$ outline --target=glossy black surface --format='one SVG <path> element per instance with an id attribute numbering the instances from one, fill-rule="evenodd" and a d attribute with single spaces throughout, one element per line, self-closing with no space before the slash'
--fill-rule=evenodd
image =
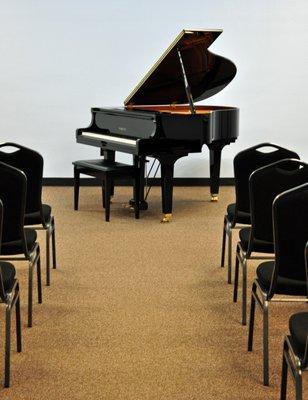
<path id="1" fill-rule="evenodd" d="M 209 47 L 223 31 L 218 30 L 208 31 L 193 31 L 183 30 L 155 65 L 125 101 L 126 108 L 92 108 L 92 120 L 89 127 L 76 130 L 76 142 L 99 147 L 103 153 L 111 153 L 117 151 L 134 154 L 134 163 L 143 171 L 146 157 L 150 156 L 159 160 L 161 165 L 162 207 L 163 213 L 168 214 L 172 212 L 172 197 L 174 164 L 180 158 L 186 156 L 191 152 L 200 152 L 205 143 L 210 151 L 210 164 L 211 194 L 218 194 L 221 153 L 223 147 L 235 141 L 238 136 L 239 122 L 239 111 L 236 107 L 210 106 L 195 106 L 194 101 L 203 100 L 217 93 L 230 83 L 236 73 L 236 67 L 231 61 L 207 51 Z M 143 183 L 143 173 L 140 175 L 140 202 L 144 202 Z M 83 136 L 84 132 L 91 132 L 91 137 Z"/>
<path id="2" fill-rule="evenodd" d="M 182 31 L 175 40 L 171 46 L 140 83 L 133 91 L 124 102 L 125 104 L 144 105 L 173 104 L 171 103 L 184 104 L 188 103 L 187 94 L 183 78 L 183 73 L 179 59 L 178 50 L 180 51 L 191 93 L 193 101 L 199 101 L 210 97 L 222 90 L 230 83 L 236 74 L 236 66 L 229 60 L 223 57 L 210 52 L 208 48 L 216 39 L 221 34 L 221 30 L 215 31 Z"/>

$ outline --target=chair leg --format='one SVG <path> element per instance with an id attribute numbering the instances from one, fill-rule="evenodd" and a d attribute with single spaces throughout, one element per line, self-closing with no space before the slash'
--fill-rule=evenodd
<path id="1" fill-rule="evenodd" d="M 17 352 L 21 352 L 22 351 L 21 326 L 20 306 L 20 301 L 19 288 L 19 284 L 16 289 L 17 293 L 16 295 L 18 296 L 15 304 L 16 318 L 16 336 L 17 348 Z"/>
<path id="2" fill-rule="evenodd" d="M 31 260 L 29 263 L 28 286 L 28 327 L 32 327 L 32 318 L 33 300 L 33 264 Z"/>
<path id="3" fill-rule="evenodd" d="M 295 377 L 295 382 L 296 396 L 296 400 L 302 400 L 302 375 L 298 373 L 297 373 Z"/>
<path id="4" fill-rule="evenodd" d="M 231 284 L 232 282 L 232 230 L 229 226 L 228 235 L 228 283 Z"/>
<path id="5" fill-rule="evenodd" d="M 51 219 L 52 233 L 52 255 L 53 265 L 53 269 L 56 269 L 56 247 L 55 230 L 55 221 L 53 215 Z"/>
<path id="6" fill-rule="evenodd" d="M 242 325 L 246 325 L 247 317 L 247 259 L 245 258 L 242 264 L 242 275 L 243 273 L 242 280 Z"/>
<path id="7" fill-rule="evenodd" d="M 250 313 L 249 327 L 248 340 L 248 351 L 252 351 L 253 347 L 253 340 L 254 330 L 255 310 L 255 303 L 256 301 L 254 295 L 256 293 L 257 287 L 255 281 L 252 286 L 251 304 Z"/>
<path id="8" fill-rule="evenodd" d="M 4 387 L 9 387 L 10 385 L 10 360 L 11 340 L 11 305 L 7 305 L 6 308 L 6 312 L 5 333 L 5 371 L 4 376 L 5 374 L 4 381 Z"/>
<path id="9" fill-rule="evenodd" d="M 239 253 L 238 255 L 239 250 L 238 245 L 236 249 L 235 267 L 234 287 L 233 300 L 233 302 L 237 302 L 238 290 L 238 286 L 239 268 Z"/>
<path id="10" fill-rule="evenodd" d="M 226 238 L 226 223 L 227 225 L 226 215 L 224 218 L 223 227 L 222 242 L 221 259 L 221 267 L 224 267 L 225 260 L 225 256 Z"/>
<path id="11" fill-rule="evenodd" d="M 46 230 L 46 286 L 50 286 L 50 241 L 51 237 L 50 232 L 50 226 L 48 226 L 48 228 Z"/>
<path id="12" fill-rule="evenodd" d="M 285 353 L 287 351 L 286 349 L 286 345 L 284 342 L 283 351 L 282 370 L 281 379 L 281 383 L 280 400 L 286 400 L 287 388 L 288 367 Z"/>
<path id="13" fill-rule="evenodd" d="M 78 170 L 75 165 L 74 170 L 74 210 L 78 210 L 79 196 L 80 178 L 80 174 Z"/>
<path id="14" fill-rule="evenodd" d="M 105 221 L 108 222 L 109 222 L 110 218 L 110 195 L 111 185 L 107 175 L 106 175 L 104 183 L 105 188 L 104 192 L 105 204 Z"/>
<path id="15" fill-rule="evenodd" d="M 263 383 L 265 386 L 269 386 L 269 348 L 268 337 L 269 330 L 268 309 L 268 301 L 264 301 L 263 308 Z"/>
<path id="16" fill-rule="evenodd" d="M 38 303 L 41 304 L 42 302 L 42 290 L 41 273 L 41 267 L 40 252 L 40 248 L 38 245 L 37 250 L 37 252 L 38 256 L 36 265 L 37 273 L 37 283 L 38 299 Z"/>

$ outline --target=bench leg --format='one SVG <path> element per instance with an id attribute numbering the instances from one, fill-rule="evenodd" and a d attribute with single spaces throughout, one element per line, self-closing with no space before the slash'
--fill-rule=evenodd
<path id="1" fill-rule="evenodd" d="M 80 179 L 80 174 L 78 170 L 75 165 L 74 170 L 74 210 L 78 210 L 79 193 Z"/>
<path id="2" fill-rule="evenodd" d="M 104 210 L 105 208 L 105 184 L 103 179 L 102 184 L 102 203 Z"/>
<path id="3" fill-rule="evenodd" d="M 109 222 L 110 218 L 110 205 L 111 187 L 111 182 L 107 175 L 106 176 L 104 182 L 104 193 L 105 211 L 105 221 Z"/>
<path id="4" fill-rule="evenodd" d="M 134 179 L 134 206 L 135 218 L 138 219 L 139 219 L 140 213 L 140 171 L 138 171 L 135 176 Z"/>

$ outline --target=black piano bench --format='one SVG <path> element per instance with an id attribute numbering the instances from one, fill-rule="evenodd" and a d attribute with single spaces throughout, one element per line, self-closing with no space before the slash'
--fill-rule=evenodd
<path id="1" fill-rule="evenodd" d="M 83 174 L 95 177 L 102 180 L 103 202 L 103 206 L 105 209 L 105 219 L 108 223 L 110 219 L 110 200 L 114 181 L 125 178 L 134 180 L 134 204 L 135 218 L 139 220 L 139 206 L 140 184 L 140 169 L 132 165 L 125 164 L 101 158 L 101 159 L 73 161 L 74 169 L 74 209 L 78 210 L 79 191 L 80 181 L 80 174 Z"/>

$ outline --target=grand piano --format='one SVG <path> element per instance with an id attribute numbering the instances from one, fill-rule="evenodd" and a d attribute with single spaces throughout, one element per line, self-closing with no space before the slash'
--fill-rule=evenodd
<path id="1" fill-rule="evenodd" d="M 77 129 L 76 138 L 78 143 L 99 147 L 105 158 L 114 160 L 116 151 L 132 154 L 136 165 L 140 168 L 141 191 L 140 195 L 141 209 L 147 209 L 147 204 L 144 198 L 144 168 L 146 157 L 152 157 L 160 161 L 161 173 L 162 202 L 163 222 L 170 222 L 172 215 L 172 205 L 174 165 L 177 160 L 193 152 L 201 152 L 204 144 L 208 146 L 210 154 L 210 189 L 213 202 L 218 200 L 221 153 L 224 146 L 236 140 L 238 136 L 239 109 L 235 107 L 196 105 L 195 102 L 209 98 L 225 88 L 232 80 L 236 74 L 236 66 L 229 60 L 207 50 L 222 32 L 222 30 L 183 30 L 126 99 L 122 108 L 91 108 L 92 120 L 89 127 Z"/>

